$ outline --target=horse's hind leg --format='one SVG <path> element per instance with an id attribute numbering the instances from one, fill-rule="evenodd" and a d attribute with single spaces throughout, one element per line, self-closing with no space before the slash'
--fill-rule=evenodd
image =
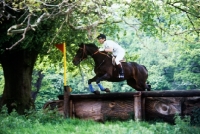
<path id="1" fill-rule="evenodd" d="M 147 91 L 151 91 L 151 85 L 148 83 L 146 83 L 146 87 Z"/>
<path id="2" fill-rule="evenodd" d="M 133 79 L 128 79 L 127 82 L 127 84 L 133 88 L 138 91 L 145 91 L 145 88 L 147 87 L 142 87 L 141 84 L 137 84 L 139 83 L 134 80 L 136 79 L 131 78 Z"/>
<path id="3" fill-rule="evenodd" d="M 101 84 L 100 82 L 98 83 L 97 84 L 101 91 L 109 92 L 111 91 L 107 88 L 104 88 Z"/>
<path id="4" fill-rule="evenodd" d="M 100 89 L 102 91 L 109 92 L 111 91 L 107 88 L 104 88 L 101 84 L 100 82 L 107 77 L 107 74 L 103 75 L 103 76 L 96 79 L 96 83 Z"/>

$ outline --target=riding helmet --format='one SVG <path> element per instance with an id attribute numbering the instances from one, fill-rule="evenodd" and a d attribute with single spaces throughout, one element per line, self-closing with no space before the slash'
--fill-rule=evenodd
<path id="1" fill-rule="evenodd" d="M 97 39 L 106 39 L 106 35 L 102 34 L 101 34 L 97 36 Z"/>

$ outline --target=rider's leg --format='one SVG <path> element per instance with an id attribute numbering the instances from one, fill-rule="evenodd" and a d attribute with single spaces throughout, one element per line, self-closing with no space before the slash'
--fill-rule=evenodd
<path id="1" fill-rule="evenodd" d="M 124 73 L 120 60 L 123 60 L 125 53 L 124 52 L 120 52 L 120 54 L 119 52 L 115 59 L 116 65 L 117 65 L 117 69 L 119 73 L 119 76 L 118 77 L 123 79 L 124 77 Z"/>
<path id="2" fill-rule="evenodd" d="M 119 71 L 119 76 L 118 77 L 123 79 L 124 77 L 124 73 L 121 63 L 117 65 L 118 73 Z"/>

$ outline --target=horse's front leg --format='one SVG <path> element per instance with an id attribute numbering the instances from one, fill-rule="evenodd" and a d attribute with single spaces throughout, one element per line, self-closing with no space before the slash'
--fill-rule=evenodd
<path id="1" fill-rule="evenodd" d="M 91 83 L 96 81 L 97 77 L 98 76 L 94 76 L 93 78 L 88 80 L 88 84 L 89 88 L 92 93 L 98 94 L 96 90 L 95 92 L 94 89 Z"/>

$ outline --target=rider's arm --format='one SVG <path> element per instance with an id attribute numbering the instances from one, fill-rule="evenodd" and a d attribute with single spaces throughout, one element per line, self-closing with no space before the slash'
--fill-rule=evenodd
<path id="1" fill-rule="evenodd" d="M 107 48 L 105 48 L 104 51 L 109 52 L 113 52 L 113 48 L 111 47 Z"/>
<path id="2" fill-rule="evenodd" d="M 104 51 L 109 52 L 111 52 L 112 54 L 113 50 L 113 46 L 114 42 L 110 40 L 108 40 L 104 42 L 104 49 L 105 47 Z"/>

